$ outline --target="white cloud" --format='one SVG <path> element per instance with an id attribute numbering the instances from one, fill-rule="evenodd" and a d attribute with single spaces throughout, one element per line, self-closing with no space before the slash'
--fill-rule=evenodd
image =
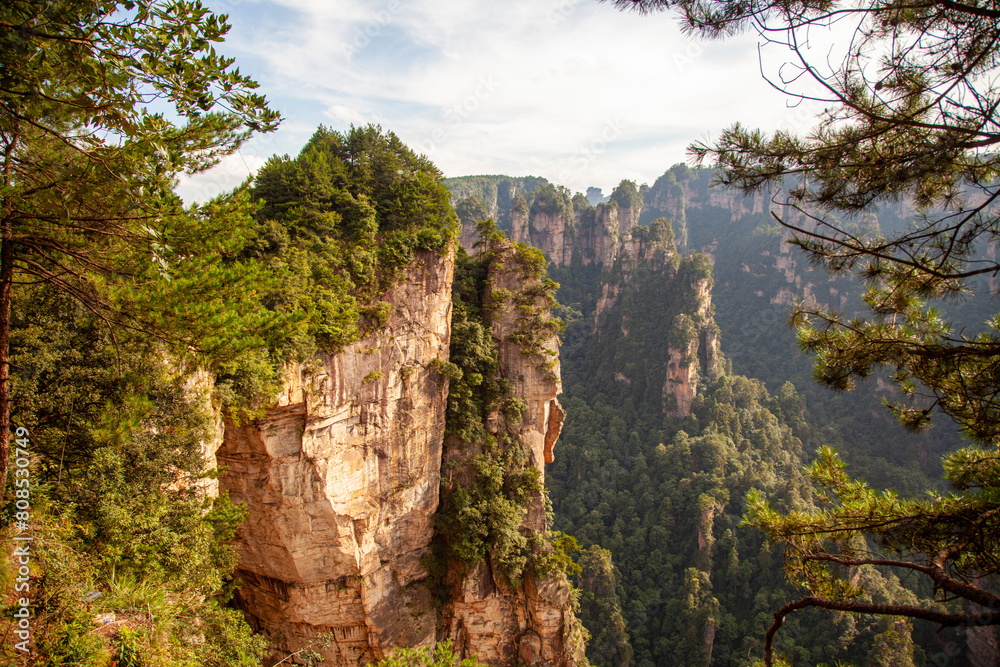
<path id="1" fill-rule="evenodd" d="M 232 38 L 221 48 L 261 82 L 263 91 L 289 120 L 270 142 L 293 155 L 320 122 L 342 130 L 353 124 L 378 123 L 433 159 L 446 174 L 501 173 L 542 175 L 580 191 L 593 184 L 609 191 L 623 176 L 651 182 L 670 165 L 685 158 L 686 144 L 719 132 L 738 118 L 747 125 L 775 128 L 794 115 L 803 126 L 802 112 L 786 110 L 785 99 L 760 79 L 755 36 L 745 36 L 721 42 L 704 42 L 682 35 L 672 14 L 638 16 L 592 0 L 509 0 L 505 3 L 441 0 L 413 3 L 400 0 L 259 0 L 231 9 Z M 608 137 L 609 123 L 620 128 Z"/>
<path id="2" fill-rule="evenodd" d="M 263 156 L 250 154 L 244 151 L 224 157 L 217 165 L 205 172 L 195 175 L 182 175 L 179 179 L 177 191 L 185 202 L 204 202 L 232 189 L 240 185 L 253 175 L 259 168 L 265 164 L 268 158 Z"/>
<path id="3" fill-rule="evenodd" d="M 343 126 L 344 124 L 360 126 L 380 122 L 371 116 L 367 116 L 354 108 L 337 104 L 335 104 L 328 107 L 324 112 L 327 117 L 336 122 L 338 126 Z"/>

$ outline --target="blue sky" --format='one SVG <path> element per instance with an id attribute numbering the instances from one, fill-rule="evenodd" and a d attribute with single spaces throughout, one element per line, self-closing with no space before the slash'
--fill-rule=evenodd
<path id="1" fill-rule="evenodd" d="M 228 14 L 233 27 L 220 52 L 235 57 L 241 72 L 250 74 L 285 119 L 279 131 L 256 138 L 208 174 L 181 181 L 180 191 L 187 201 L 202 200 L 237 185 L 274 154 L 295 155 L 320 123 L 338 131 L 373 122 L 393 131 L 414 150 L 428 155 L 447 176 L 480 174 L 539 175 L 579 192 L 596 185 L 608 193 L 622 178 L 651 183 L 671 165 L 686 159 L 685 148 L 692 141 L 710 139 L 735 121 L 766 129 L 812 125 L 812 110 L 788 107 L 788 100 L 761 80 L 756 35 L 746 35 L 723 42 L 707 42 L 681 34 L 674 14 L 638 16 L 592 0 L 461 0 L 206 0 L 212 11 Z"/>

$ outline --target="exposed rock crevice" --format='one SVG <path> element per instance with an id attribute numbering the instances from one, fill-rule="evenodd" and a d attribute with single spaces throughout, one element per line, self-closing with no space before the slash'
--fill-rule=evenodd
<path id="1" fill-rule="evenodd" d="M 392 307 L 386 326 L 336 354 L 289 366 L 278 402 L 258 421 L 241 425 L 226 423 L 224 440 L 215 458 L 226 469 L 220 479 L 221 489 L 249 511 L 238 536 L 241 553 L 239 576 L 247 583 L 240 592 L 241 602 L 258 627 L 266 631 L 281 651 L 293 652 L 310 645 L 322 653 L 327 665 L 356 665 L 381 658 L 388 648 L 432 643 L 436 636 L 436 611 L 428 589 L 415 584 L 428 576 L 421 561 L 432 538 L 438 499 L 447 387 L 430 362 L 448 359 L 453 258 L 423 252 L 400 283 L 383 298 Z M 316 639 L 323 634 L 333 634 L 328 647 Z"/>
<path id="2" fill-rule="evenodd" d="M 435 601 L 425 563 L 435 534 L 445 437 L 448 378 L 440 369 L 449 360 L 454 256 L 420 252 L 405 276 L 381 299 L 391 307 L 386 326 L 338 352 L 286 367 L 283 386 L 274 405 L 252 423 L 226 422 L 215 458 L 222 469 L 218 487 L 249 512 L 237 535 L 241 558 L 239 602 L 254 626 L 270 635 L 279 658 L 306 648 L 321 654 L 327 667 L 375 663 L 395 647 L 427 646 L 450 636 L 464 655 L 478 655 L 486 665 L 513 665 L 523 652 L 538 664 L 573 665 L 582 658 L 582 639 L 566 628 L 574 621 L 564 576 L 539 583 L 529 576 L 514 590 L 499 580 L 488 559 L 462 580 L 460 594 L 442 606 Z M 517 434 L 539 471 L 551 457 L 564 415 L 557 401 L 559 364 L 544 366 L 507 339 L 518 323 L 502 314 L 493 323 L 512 393 L 526 405 Z M 519 289 L 517 274 L 499 263 L 491 279 L 495 289 Z M 525 521 L 525 530 L 545 530 L 544 503 L 540 494 Z"/>
<path id="3" fill-rule="evenodd" d="M 480 662 L 491 665 L 576 665 L 584 660 L 582 629 L 571 608 L 569 585 L 562 571 L 540 576 L 526 568 L 520 585 L 511 586 L 491 555 L 466 571 L 463 563 L 449 563 L 451 599 L 442 612 L 451 639 L 466 658 L 475 654 Z M 561 390 L 559 361 L 545 350 L 558 350 L 559 340 L 554 329 L 540 336 L 526 350 L 524 338 L 515 334 L 540 330 L 537 325 L 549 319 L 549 304 L 544 296 L 523 297 L 541 284 L 541 278 L 526 276 L 513 244 L 505 241 L 491 245 L 493 256 L 489 266 L 482 302 L 498 304 L 484 316 L 498 349 L 499 377 L 509 385 L 509 394 L 522 402 L 523 410 L 516 415 L 492 412 L 487 419 L 486 430 L 497 439 L 522 450 L 529 466 L 535 469 L 540 480 L 544 481 L 544 464 L 551 461 L 565 416 L 557 398 Z M 450 490 L 458 484 L 474 484 L 473 456 L 469 452 L 476 446 L 448 438 L 445 442 L 445 459 L 452 462 L 456 477 L 445 485 Z M 518 530 L 525 536 L 544 534 L 548 529 L 544 493 L 539 489 L 524 500 L 524 515 Z M 515 304 L 508 295 L 523 295 Z"/>

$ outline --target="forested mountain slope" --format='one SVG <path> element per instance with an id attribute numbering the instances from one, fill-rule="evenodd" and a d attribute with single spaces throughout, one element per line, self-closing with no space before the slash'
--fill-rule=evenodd
<path id="1" fill-rule="evenodd" d="M 613 262 L 608 249 L 630 224 L 645 226 L 660 218 L 669 219 L 680 255 L 704 254 L 712 262 L 715 322 L 733 371 L 763 381 L 772 394 L 789 380 L 806 399 L 810 422 L 827 429 L 827 438 L 876 486 L 915 491 L 925 489 L 940 477 L 940 455 L 960 443 L 956 430 L 945 419 L 923 434 L 904 433 L 880 403 L 893 393 L 891 383 L 874 377 L 855 391 L 839 395 L 817 385 L 812 379 L 811 360 L 799 351 L 794 332 L 787 325 L 790 306 L 798 299 L 818 301 L 850 311 L 860 306 L 860 286 L 848 278 L 832 278 L 785 242 L 790 237 L 771 216 L 770 194 L 749 198 L 713 185 L 714 171 L 675 164 L 650 186 L 623 181 L 607 203 L 592 208 L 586 198 L 544 181 L 527 192 L 520 192 L 520 180 L 489 177 L 499 190 L 513 193 L 513 197 L 486 197 L 492 202 L 512 201 L 509 211 L 499 204 L 483 205 L 462 178 L 445 180 L 456 198 L 456 208 L 466 229 L 475 215 L 487 214 L 510 221 L 512 238 L 542 249 L 557 267 L 600 266 Z M 975 329 L 990 315 L 990 290 L 984 290 L 972 302 L 952 304 L 947 314 Z M 865 218 L 854 226 L 891 230 L 901 227 L 913 210 L 901 204 Z M 553 276 L 563 287 L 557 298 L 565 305 L 580 301 L 578 281 Z M 776 211 L 791 222 L 802 218 L 799 213 L 779 206 Z M 570 326 L 564 355 L 571 354 L 575 338 Z M 598 268 L 574 269 L 574 275 Z"/>
<path id="2" fill-rule="evenodd" d="M 19 288 L 11 331 L 20 465 L 10 479 L 1 529 L 12 544 L 29 543 L 30 566 L 13 555 L 0 564 L 7 610 L 25 609 L 26 636 L 0 647 L 3 664 L 84 666 L 184 664 L 229 667 L 284 663 L 350 666 L 378 663 L 395 650 L 450 641 L 456 654 L 489 665 L 540 664 L 570 667 L 584 663 L 584 633 L 574 614 L 574 594 L 564 572 L 571 563 L 546 511 L 544 472 L 560 434 L 558 323 L 550 314 L 556 285 L 545 278 L 545 256 L 492 230 L 480 252 L 470 256 L 455 245 L 459 229 L 439 170 L 386 131 L 370 126 L 343 134 L 320 127 L 298 156 L 271 158 L 250 186 L 174 218 L 152 251 L 163 263 L 140 262 L 142 273 L 100 276 L 107 311 L 95 312 L 44 284 Z M 178 341 L 141 327 L 150 320 L 173 324 Z M 143 307 L 144 321 L 127 311 L 113 327 L 107 312 Z"/>
<path id="3" fill-rule="evenodd" d="M 741 525 L 747 491 L 758 488 L 781 510 L 811 507 L 812 486 L 801 472 L 821 444 L 840 448 L 858 476 L 906 491 L 924 488 L 938 475 L 939 454 L 958 443 L 952 433 L 904 434 L 877 403 L 884 386 L 876 381 L 854 394 L 839 397 L 812 385 L 809 359 L 797 351 L 793 333 L 785 326 L 788 305 L 796 298 L 813 298 L 850 308 L 859 290 L 847 280 L 832 280 L 794 254 L 768 211 L 769 200 L 744 198 L 710 186 L 713 173 L 677 165 L 650 187 L 623 181 L 607 203 L 592 207 L 586 198 L 546 182 L 522 194 L 516 179 L 492 181 L 514 196 L 458 199 L 456 208 L 466 229 L 486 213 L 509 221 L 511 237 L 542 249 L 550 260 L 549 275 L 560 284 L 558 313 L 567 323 L 561 355 L 567 417 L 557 460 L 548 467 L 548 481 L 558 528 L 576 537 L 585 549 L 581 617 L 593 635 L 587 655 L 595 665 L 747 665 L 762 655 L 763 636 L 776 609 L 801 594 L 784 579 L 782 553 L 752 527 Z M 779 650 L 804 665 L 840 660 L 847 664 L 919 665 L 926 655 L 940 664 L 963 664 L 950 656 L 966 639 L 953 632 L 936 634 L 905 621 L 833 615 L 812 611 L 791 619 L 779 637 Z M 861 569 L 875 602 L 913 598 L 896 577 Z M 463 179 L 448 179 L 456 194 Z M 509 211 L 492 202 L 512 201 Z M 900 215 L 887 211 L 887 225 Z"/>

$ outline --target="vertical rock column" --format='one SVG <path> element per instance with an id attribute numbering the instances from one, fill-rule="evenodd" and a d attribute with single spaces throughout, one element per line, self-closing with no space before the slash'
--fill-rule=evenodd
<path id="1" fill-rule="evenodd" d="M 483 561 L 465 575 L 443 615 L 449 635 L 464 656 L 476 655 L 481 663 L 492 665 L 574 665 L 584 661 L 582 627 L 571 609 L 570 588 L 562 572 L 539 577 L 525 570 L 522 585 L 512 589 L 488 562 Z M 558 357 L 544 353 L 544 349 L 557 350 L 559 343 L 556 333 L 545 333 L 534 342 L 538 349 L 525 351 L 524 338 L 515 334 L 532 331 L 534 318 L 549 319 L 549 306 L 540 295 L 530 304 L 517 304 L 506 300 L 488 316 L 493 337 L 498 343 L 500 375 L 511 383 L 511 395 L 523 401 L 525 409 L 517 423 L 500 414 L 490 415 L 488 429 L 494 433 L 504 431 L 511 434 L 526 453 L 529 464 L 543 476 L 545 463 L 552 461 L 554 447 L 562 427 L 564 413 L 556 397 L 561 392 Z M 541 282 L 541 278 L 526 278 L 512 243 L 504 242 L 502 246 L 493 248 L 495 255 L 487 277 L 488 290 L 483 302 L 497 301 L 492 294 L 521 294 Z M 548 530 L 543 492 L 539 492 L 529 500 L 521 531 L 526 534 Z"/>
<path id="2" fill-rule="evenodd" d="M 680 330 L 687 330 L 692 334 L 684 349 L 669 348 L 669 357 L 662 393 L 664 414 L 674 417 L 685 417 L 690 414 L 693 401 L 698 391 L 699 378 L 716 374 L 719 369 L 718 335 L 711 309 L 711 285 L 709 279 L 699 279 L 690 284 L 690 289 L 695 295 L 698 305 L 695 313 L 679 315 L 675 326 Z"/>
<path id="3" fill-rule="evenodd" d="M 250 513 L 239 531 L 241 603 L 258 628 L 265 631 L 281 651 L 294 652 L 307 647 L 322 653 L 325 665 L 357 665 L 381 658 L 389 648 L 434 643 L 437 617 L 429 591 L 416 583 L 428 576 L 421 562 L 433 534 L 433 516 L 437 509 L 448 380 L 434 371 L 433 360 L 448 361 L 454 258 L 421 251 L 401 281 L 382 298 L 392 307 L 386 327 L 334 355 L 324 355 L 286 369 L 284 388 L 274 406 L 257 422 L 239 425 L 227 422 L 223 444 L 217 454 L 218 465 L 226 468 L 220 479 L 221 489 Z"/>

